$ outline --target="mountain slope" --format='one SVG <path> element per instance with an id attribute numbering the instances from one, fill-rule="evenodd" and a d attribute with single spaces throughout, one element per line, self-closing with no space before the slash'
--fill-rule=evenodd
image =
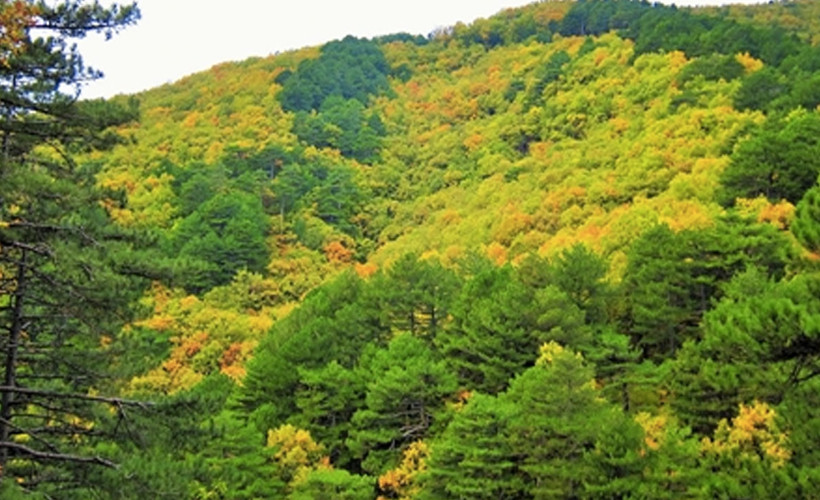
<path id="1" fill-rule="evenodd" d="M 383 498 L 612 497 L 808 495 L 820 463 L 810 444 L 816 441 L 817 345 L 816 192 L 820 153 L 820 67 L 811 2 L 689 11 L 636 1 L 539 2 L 424 37 L 401 34 L 366 41 L 350 37 L 318 47 L 213 68 L 138 96 L 142 119 L 118 130 L 127 143 L 83 160 L 100 168 L 99 183 L 126 195 L 109 199 L 108 210 L 121 225 L 153 232 L 171 267 L 139 304 L 145 314 L 117 338 L 125 392 L 164 395 L 177 432 L 191 430 L 190 442 L 177 452 L 178 487 L 193 496 L 318 498 L 349 493 L 349 498 Z M 125 452 L 129 472 L 152 488 L 162 488 L 143 461 Z M 162 456 L 174 440 L 159 430 L 151 451 Z M 192 417 L 174 408 L 195 407 Z"/>

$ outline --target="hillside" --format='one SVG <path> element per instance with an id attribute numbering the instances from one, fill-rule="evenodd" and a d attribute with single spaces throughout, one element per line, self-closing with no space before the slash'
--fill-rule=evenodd
<path id="1" fill-rule="evenodd" d="M 352 37 L 273 56 L 223 64 L 138 95 L 117 97 L 110 102 L 139 116 L 110 129 L 120 140 L 105 151 L 78 151 L 77 164 L 95 172 L 95 183 L 107 193 L 103 206 L 119 228 L 150 239 L 151 284 L 129 306 L 136 317 L 99 344 L 115 376 L 106 384 L 123 396 L 156 403 L 130 418 L 135 439 L 94 447 L 120 465 L 84 478 L 99 498 L 694 498 L 817 498 L 820 462 L 817 414 L 820 366 L 820 11 L 813 0 L 689 10 L 624 0 L 543 1 L 425 36 L 398 34 L 369 40 Z M 18 476 L 37 483 L 37 473 L 22 466 Z M 113 493 L 124 477 L 132 487 Z"/>

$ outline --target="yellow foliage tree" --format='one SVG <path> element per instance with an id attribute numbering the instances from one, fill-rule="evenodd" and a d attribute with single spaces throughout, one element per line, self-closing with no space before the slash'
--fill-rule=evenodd
<path id="1" fill-rule="evenodd" d="M 787 434 L 779 429 L 775 421 L 776 413 L 769 405 L 763 402 L 756 401 L 750 405 L 740 404 L 738 416 L 734 418 L 730 425 L 725 418 L 719 424 L 712 439 L 704 438 L 702 442 L 702 450 L 705 455 L 732 457 L 737 460 L 767 461 L 774 468 L 782 467 L 791 457 L 791 452 L 787 446 Z"/>
<path id="2" fill-rule="evenodd" d="M 325 455 L 323 446 L 315 442 L 308 431 L 301 429 L 289 424 L 285 424 L 276 429 L 272 429 L 268 431 L 266 446 L 274 450 L 273 458 L 279 467 L 281 479 L 292 486 L 305 479 L 311 471 L 324 468 L 331 469 L 329 458 Z"/>
<path id="3" fill-rule="evenodd" d="M 402 500 L 409 500 L 415 497 L 420 488 L 416 481 L 418 476 L 426 470 L 426 462 L 430 455 L 429 446 L 423 441 L 415 441 L 408 446 L 403 453 L 402 460 L 399 466 L 386 472 L 378 478 L 379 489 L 385 494 L 378 497 L 379 500 L 386 500 L 390 498 Z"/>

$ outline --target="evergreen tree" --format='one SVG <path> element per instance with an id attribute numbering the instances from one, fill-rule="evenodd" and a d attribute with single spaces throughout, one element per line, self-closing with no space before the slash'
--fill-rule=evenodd
<path id="1" fill-rule="evenodd" d="M 398 458 L 397 453 L 404 446 L 414 441 L 425 438 L 443 408 L 445 399 L 453 395 L 456 389 L 456 380 L 443 361 L 437 359 L 434 353 L 423 340 L 406 333 L 395 336 L 386 349 L 378 349 L 361 362 L 368 380 L 365 405 L 353 415 L 352 422 L 353 428 L 347 443 L 354 455 L 362 459 L 363 470 L 374 473 L 386 471 Z"/>
<path id="2" fill-rule="evenodd" d="M 752 198 L 763 195 L 774 203 L 784 199 L 796 204 L 808 189 L 814 185 L 820 171 L 820 112 L 799 110 L 785 119 L 771 117 L 762 128 L 737 146 L 732 155 L 732 162 L 724 171 L 721 178 L 723 189 L 721 196 L 724 205 L 733 205 L 736 198 Z"/>
<path id="3" fill-rule="evenodd" d="M 338 466 L 346 466 L 352 459 L 345 443 L 351 428 L 351 418 L 356 411 L 364 406 L 365 382 L 357 371 L 344 368 L 335 360 L 321 368 L 312 370 L 305 368 L 299 368 L 300 379 L 299 388 L 296 393 L 296 406 L 299 412 L 288 420 L 294 424 L 309 431 L 319 441 L 323 443 L 332 462 Z"/>
<path id="4" fill-rule="evenodd" d="M 704 319 L 704 332 L 702 341 L 687 345 L 673 364 L 671 383 L 673 394 L 672 404 L 680 418 L 698 432 L 708 433 L 723 419 L 731 419 L 740 404 L 758 400 L 778 404 L 786 394 L 809 381 L 820 372 L 819 358 L 820 311 L 816 298 L 820 292 L 820 282 L 816 274 L 799 275 L 787 281 L 773 282 L 757 269 L 751 269 L 734 279 L 727 288 L 727 295 Z"/>
<path id="5" fill-rule="evenodd" d="M 687 340 L 697 338 L 701 318 L 722 295 L 721 285 L 750 265 L 759 265 L 768 275 L 779 277 L 783 275 L 785 266 L 792 254 L 791 244 L 772 226 L 730 216 L 720 220 L 714 227 L 698 230 L 687 230 L 676 233 L 664 225 L 651 229 L 633 243 L 624 283 L 629 309 L 625 326 L 637 347 L 642 349 L 645 358 L 659 360 L 669 357 Z"/>
<path id="6" fill-rule="evenodd" d="M 85 464 L 113 466 L 114 462 L 94 451 L 95 441 L 121 431 L 129 401 L 94 394 L 105 389 L 105 361 L 100 346 L 105 335 L 112 335 L 125 316 L 125 308 L 140 290 L 135 275 L 158 276 L 136 257 L 135 239 L 112 225 L 102 205 L 118 196 L 97 189 L 92 167 L 74 164 L 73 153 L 112 144 L 113 136 L 103 133 L 105 127 L 135 118 L 129 110 L 98 101 L 77 102 L 82 82 L 101 75 L 85 66 L 72 40 L 97 31 L 110 35 L 138 20 L 139 12 L 135 5 L 103 7 L 94 2 L 1 2 L 4 42 L 0 47 L 0 260 L 0 364 L 4 373 L 0 405 L 0 478 L 15 478 L 20 485 L 59 493 L 88 486 Z"/>
<path id="7" fill-rule="evenodd" d="M 534 362 L 534 353 L 538 343 L 532 332 L 536 322 L 532 311 L 521 307 L 533 304 L 533 291 L 514 279 L 510 266 L 481 272 L 466 283 L 452 306 L 453 326 L 436 339 L 437 344 L 457 373 L 463 384 L 468 388 L 492 394 L 498 393 L 505 388 L 509 378 Z"/>
<path id="8" fill-rule="evenodd" d="M 639 434 L 629 431 L 623 415 L 599 398 L 594 384 L 592 368 L 585 364 L 581 356 L 563 348 L 557 342 L 543 345 L 537 365 L 528 369 L 512 381 L 508 390 L 501 398 L 514 405 L 515 411 L 509 420 L 508 433 L 513 455 L 518 457 L 520 470 L 524 473 L 527 495 L 533 498 L 567 498 L 584 496 L 585 488 L 597 483 L 601 489 L 608 483 L 613 492 L 629 490 L 620 481 L 632 482 L 628 477 L 640 471 L 636 454 Z M 627 441 L 617 445 L 615 438 Z M 606 435 L 614 429 L 619 429 L 614 434 Z M 595 457 L 596 448 L 601 456 Z"/>
<path id="9" fill-rule="evenodd" d="M 809 251 L 817 253 L 820 252 L 820 185 L 816 185 L 807 191 L 797 205 L 794 221 L 792 222 L 791 229 L 793 233 L 797 238 Z"/>
<path id="10" fill-rule="evenodd" d="M 515 409 L 507 400 L 476 393 L 454 417 L 432 446 L 433 452 L 428 464 L 428 470 L 423 477 L 421 498 L 438 499 L 459 499 L 463 498 L 480 499 L 519 498 L 525 494 L 525 485 L 516 464 L 517 457 L 512 448 L 509 440 L 508 425 Z"/>
<path id="11" fill-rule="evenodd" d="M 458 279 L 452 271 L 445 268 L 438 262 L 431 259 L 421 260 L 414 254 L 406 254 L 393 263 L 385 273 L 381 273 L 373 278 L 370 288 L 385 317 L 385 322 L 394 330 L 407 332 L 432 339 L 445 326 L 453 300 L 459 285 Z"/>

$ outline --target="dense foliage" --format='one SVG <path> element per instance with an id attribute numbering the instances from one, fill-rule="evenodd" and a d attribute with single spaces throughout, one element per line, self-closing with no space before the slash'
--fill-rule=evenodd
<path id="1" fill-rule="evenodd" d="M 30 489 L 55 498 L 345 498 L 349 499 L 574 498 L 814 498 L 820 477 L 820 424 L 815 410 L 820 401 L 820 121 L 819 4 L 808 0 L 744 7 L 685 9 L 629 0 L 544 1 L 422 36 L 396 34 L 367 40 L 351 37 L 306 49 L 219 66 L 142 94 L 99 102 L 74 101 L 26 80 L 26 86 L 0 88 L 20 101 L 45 94 L 83 120 L 32 120 L 43 110 L 3 114 L 4 159 L 0 189 L 0 312 L 4 360 L 11 359 L 16 337 L 32 341 L 33 350 L 18 358 L 15 386 L 84 396 L 41 429 L 34 426 L 55 407 L 2 403 L 24 414 L 0 420 L 3 475 L 0 496 L 13 498 Z M 29 6 L 28 2 L 0 2 L 0 76 L 12 75 Z M 40 132 L 60 131 L 60 155 L 45 150 Z M 71 467 L 48 456 L 55 445 L 73 446 Z M 39 468 L 20 454 L 28 448 L 49 467 Z M 39 357 L 43 342 L 61 354 Z M 114 413 L 91 406 L 88 402 L 114 404 Z"/>

